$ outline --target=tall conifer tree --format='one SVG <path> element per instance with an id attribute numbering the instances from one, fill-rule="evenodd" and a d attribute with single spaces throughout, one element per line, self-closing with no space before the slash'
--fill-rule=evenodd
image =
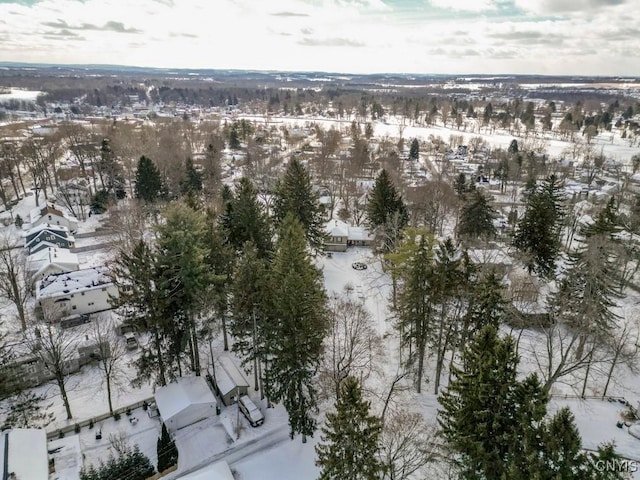
<path id="1" fill-rule="evenodd" d="M 323 214 L 317 195 L 312 188 L 310 175 L 307 170 L 295 157 L 288 164 L 284 174 L 277 184 L 273 205 L 273 212 L 277 224 L 282 223 L 289 212 L 303 225 L 306 238 L 310 247 L 317 252 L 323 250 L 325 237 Z"/>
<path id="2" fill-rule="evenodd" d="M 363 399 L 362 390 L 357 380 L 352 377 L 347 377 L 342 384 L 339 398 L 335 405 L 336 412 L 328 413 L 326 423 L 322 430 L 322 443 L 316 446 L 317 459 L 316 464 L 321 467 L 320 480 L 374 480 L 382 478 L 383 467 L 377 455 L 379 447 L 378 443 L 382 427 L 382 423 L 379 418 L 370 414 L 370 402 Z"/>
<path id="3" fill-rule="evenodd" d="M 304 230 L 300 222 L 290 213 L 285 217 L 280 228 L 277 248 L 272 264 L 272 270 L 269 278 L 272 288 L 269 314 L 274 319 L 268 334 L 268 352 L 267 379 L 270 397 L 277 401 L 282 401 L 289 415 L 289 422 L 292 438 L 297 433 L 302 434 L 304 440 L 315 431 L 316 423 L 312 415 L 317 405 L 317 396 L 313 381 L 319 365 L 323 339 L 328 328 L 326 301 L 321 272 L 314 265 L 308 253 Z"/>

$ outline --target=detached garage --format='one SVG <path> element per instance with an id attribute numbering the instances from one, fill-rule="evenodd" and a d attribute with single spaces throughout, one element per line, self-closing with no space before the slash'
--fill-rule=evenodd
<path id="1" fill-rule="evenodd" d="M 164 424 L 170 433 L 174 433 L 178 430 L 198 422 L 215 414 L 216 404 L 216 399 L 203 377 L 180 377 L 174 382 L 158 389 L 155 394 L 155 401 Z"/>

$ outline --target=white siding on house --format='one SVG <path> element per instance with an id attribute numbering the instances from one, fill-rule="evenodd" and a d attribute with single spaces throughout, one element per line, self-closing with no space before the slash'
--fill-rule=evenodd
<path id="1" fill-rule="evenodd" d="M 111 309 L 110 297 L 118 297 L 118 290 L 108 276 L 109 270 L 105 267 L 95 267 L 61 274 L 50 275 L 38 283 L 36 287 L 36 299 L 39 305 L 44 306 L 48 301 L 59 306 L 52 312 L 58 319 L 68 315 L 96 313 L 105 310 Z"/>

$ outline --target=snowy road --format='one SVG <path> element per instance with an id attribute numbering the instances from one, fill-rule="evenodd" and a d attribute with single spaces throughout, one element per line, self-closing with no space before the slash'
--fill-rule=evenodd
<path id="1" fill-rule="evenodd" d="M 180 478 L 183 476 L 196 471 L 208 465 L 224 460 L 231 466 L 247 457 L 256 453 L 268 450 L 286 441 L 290 441 L 288 424 L 268 432 L 263 436 L 251 440 L 234 446 L 224 451 L 210 457 L 196 465 L 186 469 L 177 471 L 164 477 L 168 480 Z M 294 441 L 300 441 L 298 437 Z"/>

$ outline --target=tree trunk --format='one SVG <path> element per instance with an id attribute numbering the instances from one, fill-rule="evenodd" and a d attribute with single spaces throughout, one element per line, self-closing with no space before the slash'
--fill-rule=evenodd
<path id="1" fill-rule="evenodd" d="M 166 386 L 166 378 L 165 369 L 161 345 L 160 335 L 157 326 L 154 329 L 154 340 L 158 362 L 159 376 L 160 386 Z"/>
<path id="2" fill-rule="evenodd" d="M 589 359 L 587 364 L 587 368 L 585 374 L 582 390 L 581 394 L 581 398 L 584 399 L 589 375 L 592 361 L 592 357 L 593 353 L 592 351 L 589 355 Z"/>
<path id="3" fill-rule="evenodd" d="M 613 359 L 607 376 L 607 380 L 603 391 L 602 398 L 603 400 L 606 396 L 612 375 L 617 364 L 617 362 L 621 349 L 616 347 L 616 351 Z"/>
<path id="4" fill-rule="evenodd" d="M 223 335 L 223 343 L 224 345 L 223 350 L 228 352 L 229 348 L 228 341 L 227 328 L 226 321 L 226 317 L 225 313 L 221 313 L 221 319 Z"/>
<path id="5" fill-rule="evenodd" d="M 61 396 L 64 404 L 68 420 L 73 419 L 72 415 L 69 401 L 64 382 L 64 376 L 60 375 L 57 379 L 57 383 L 59 387 Z"/>
<path id="6" fill-rule="evenodd" d="M 258 375 L 258 370 L 257 365 L 258 361 L 257 356 L 257 328 L 255 315 L 255 311 L 252 312 L 253 324 L 253 353 L 254 385 L 254 390 L 257 391 L 259 390 Z"/>
<path id="7" fill-rule="evenodd" d="M 112 375 L 109 374 L 105 375 L 108 400 L 108 404 L 110 415 L 112 415 L 112 417 L 114 413 L 113 410 L 112 400 L 111 383 L 111 376 Z"/>

